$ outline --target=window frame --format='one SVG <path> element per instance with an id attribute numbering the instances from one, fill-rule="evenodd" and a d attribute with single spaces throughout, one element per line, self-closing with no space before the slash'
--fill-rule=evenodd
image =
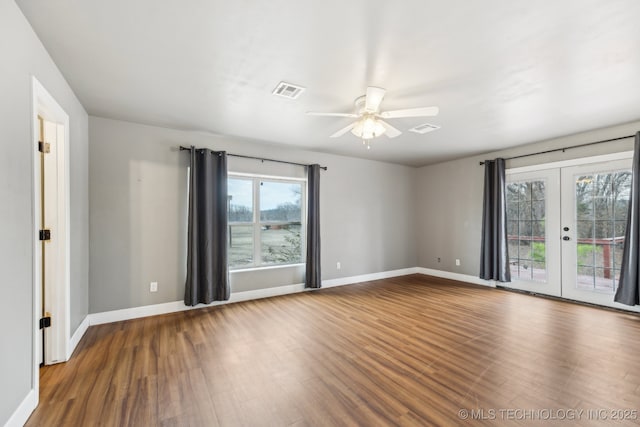
<path id="1" fill-rule="evenodd" d="M 231 230 L 233 226 L 253 226 L 253 262 L 248 264 L 233 266 L 229 263 L 229 270 L 233 272 L 248 270 L 264 269 L 305 265 L 304 257 L 306 252 L 307 198 L 307 178 L 286 177 L 269 175 L 235 172 L 228 172 L 227 179 L 238 179 L 250 181 L 252 184 L 252 201 L 253 205 L 252 214 L 253 218 L 251 222 L 245 221 L 228 221 L 229 233 L 228 245 L 230 244 Z M 261 234 L 263 226 L 295 224 L 294 222 L 270 221 L 262 221 L 260 213 L 260 183 L 264 181 L 291 184 L 301 184 L 301 218 L 300 222 L 301 232 L 301 262 L 277 263 L 263 263 Z"/>

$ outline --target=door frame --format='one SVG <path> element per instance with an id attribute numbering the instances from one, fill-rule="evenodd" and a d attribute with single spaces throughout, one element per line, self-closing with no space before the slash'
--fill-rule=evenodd
<path id="1" fill-rule="evenodd" d="M 58 232 L 54 235 L 57 267 L 56 281 L 50 295 L 56 306 L 52 311 L 53 319 L 48 342 L 46 343 L 44 364 L 49 364 L 67 361 L 69 356 L 70 342 L 70 196 L 69 163 L 69 116 L 38 80 L 32 75 L 32 137 L 29 142 L 32 155 L 33 203 L 32 219 L 33 233 L 33 377 L 33 386 L 38 400 L 39 380 L 39 355 L 41 348 L 39 322 L 42 312 L 42 294 L 41 243 L 39 239 L 41 199 L 40 170 L 40 154 L 38 150 L 39 132 L 40 134 L 38 115 L 44 119 L 58 124 L 58 135 L 62 127 L 64 136 L 57 146 L 57 181 L 54 185 L 57 193 L 57 222 L 53 224 Z"/>
<path id="2" fill-rule="evenodd" d="M 619 152 L 594 156 L 573 159 L 567 160 L 534 165 L 511 168 L 507 168 L 508 173 L 517 173 L 550 169 L 574 166 L 586 165 L 588 164 L 633 158 L 633 151 L 622 151 L 624 152 Z"/>
<path id="3" fill-rule="evenodd" d="M 527 172 L 531 172 L 540 171 L 548 169 L 555 169 L 601 163 L 619 160 L 625 160 L 633 158 L 634 151 L 623 151 L 614 153 L 578 158 L 567 160 L 513 168 L 507 168 L 507 174 L 517 174 Z M 612 300 L 610 304 L 605 305 L 599 304 L 595 304 L 601 307 L 609 307 L 634 312 L 640 312 L 640 306 L 628 306 L 617 303 Z M 593 304 L 593 302 L 573 299 L 576 301 Z M 566 296 L 560 297 L 567 300 L 573 300 Z"/>

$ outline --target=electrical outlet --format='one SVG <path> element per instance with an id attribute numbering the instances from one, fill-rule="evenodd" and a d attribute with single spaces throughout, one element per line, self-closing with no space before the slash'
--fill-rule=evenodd
<path id="1" fill-rule="evenodd" d="M 150 292 L 157 292 L 158 290 L 158 282 L 151 282 L 150 285 Z"/>
<path id="2" fill-rule="evenodd" d="M 337 262 L 336 266 L 337 270 L 340 270 L 341 268 L 341 263 L 339 262 Z"/>
<path id="3" fill-rule="evenodd" d="M 437 259 L 438 264 L 439 263 L 441 262 L 441 258 L 439 256 Z"/>
<path id="4" fill-rule="evenodd" d="M 456 266 L 460 266 L 461 264 L 460 259 L 456 259 L 455 263 L 456 261 Z"/>

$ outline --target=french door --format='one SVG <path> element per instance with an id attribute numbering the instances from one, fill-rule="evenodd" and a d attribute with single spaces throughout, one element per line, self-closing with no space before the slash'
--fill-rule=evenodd
<path id="1" fill-rule="evenodd" d="M 514 288 L 612 307 L 630 308 L 613 302 L 619 279 L 631 183 L 631 159 L 626 159 L 524 172 L 507 173 L 507 204 L 508 246 L 512 281 L 508 286 Z"/>
<path id="2" fill-rule="evenodd" d="M 560 221 L 560 169 L 552 169 L 508 175 L 506 188 L 508 249 L 512 282 L 508 285 L 513 288 L 556 296 L 561 296 L 561 270 Z"/>

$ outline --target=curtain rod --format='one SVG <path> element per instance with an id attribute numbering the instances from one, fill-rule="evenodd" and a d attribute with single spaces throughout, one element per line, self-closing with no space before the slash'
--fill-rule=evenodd
<path id="1" fill-rule="evenodd" d="M 603 143 L 616 141 L 635 137 L 635 135 L 626 136 L 609 139 L 603 140 L 582 144 L 560 148 L 543 151 L 504 158 L 504 160 L 509 160 L 527 157 L 537 155 L 555 152 L 561 151 L 563 152 L 569 149 L 577 148 L 599 144 Z M 484 166 L 485 162 L 484 161 L 480 161 L 479 164 Z"/>
<path id="2" fill-rule="evenodd" d="M 310 166 L 307 164 L 279 160 L 273 159 L 265 158 L 243 155 L 233 154 L 227 153 L 227 156 L 259 160 L 263 161 L 267 161 L 293 165 L 302 166 Z M 192 148 L 189 147 L 180 146 L 180 151 L 189 150 Z M 320 169 L 326 170 L 329 168 L 325 166 L 320 166 Z"/>

